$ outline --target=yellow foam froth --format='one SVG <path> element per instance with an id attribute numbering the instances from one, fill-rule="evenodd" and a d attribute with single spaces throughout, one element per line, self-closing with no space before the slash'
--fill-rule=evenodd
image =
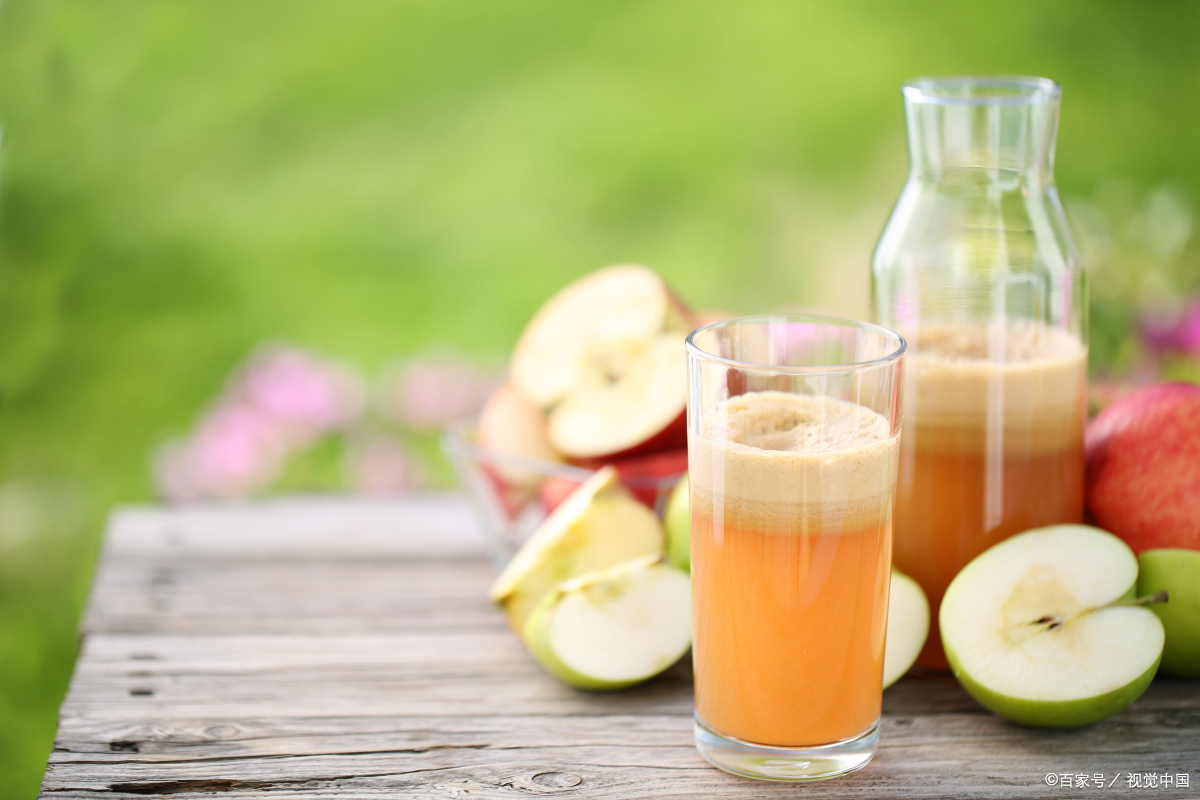
<path id="1" fill-rule="evenodd" d="M 960 325 L 926 326 L 909 339 L 913 348 L 908 358 L 903 412 L 910 445 L 922 448 L 972 450 L 987 449 L 989 440 L 993 445 L 1040 452 L 1054 452 L 1077 444 L 1084 420 L 1087 350 L 1070 332 L 1028 323 L 1010 323 L 1006 326 Z"/>
<path id="2" fill-rule="evenodd" d="M 865 407 L 832 398 L 763 391 L 735 396 L 709 409 L 701 424 L 701 434 L 692 436 L 689 461 L 690 489 L 697 513 L 719 513 L 724 523 L 741 527 L 793 532 L 850 530 L 878 524 L 889 509 L 895 481 L 898 446 L 885 417 Z"/>

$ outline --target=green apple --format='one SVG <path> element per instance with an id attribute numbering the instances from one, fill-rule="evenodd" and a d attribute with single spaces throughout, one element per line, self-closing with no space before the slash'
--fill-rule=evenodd
<path id="1" fill-rule="evenodd" d="M 1181 677 L 1200 678 L 1200 551 L 1170 548 L 1146 550 L 1139 555 L 1138 594 L 1147 595 L 1165 590 L 1169 592 L 1169 602 L 1151 607 L 1163 623 L 1166 637 L 1161 666 L 1162 672 Z"/>
<path id="2" fill-rule="evenodd" d="M 951 583 L 942 602 L 939 619 L 944 649 L 955 676 L 973 697 L 994 713 L 1024 725 L 1039 727 L 1074 727 L 1093 723 L 1119 712 L 1140 696 L 1153 678 L 1162 655 L 1165 631 L 1158 617 L 1134 598 L 1139 564 L 1128 544 L 1108 533 L 1085 525 L 1058 525 L 1026 532 L 997 544 L 970 562 Z"/>
<path id="3" fill-rule="evenodd" d="M 930 606 L 924 593 L 917 581 L 893 568 L 891 578 L 884 658 L 883 685 L 885 689 L 894 683 L 910 669 L 923 647 L 929 632 L 930 616 Z"/>
<path id="4" fill-rule="evenodd" d="M 568 580 L 541 600 L 525 624 L 524 639 L 532 654 L 547 671 L 573 686 L 586 689 L 617 689 L 647 680 L 668 668 L 686 653 L 691 643 L 690 581 L 688 576 L 654 556 L 645 556 Z"/>
<path id="5" fill-rule="evenodd" d="M 601 469 L 574 491 L 549 515 L 508 564 L 491 588 L 490 598 L 505 610 L 514 631 L 521 632 L 531 611 L 545 595 L 570 578 L 642 555 L 662 556 L 664 545 L 663 529 L 654 513 L 633 498 L 620 482 L 616 470 L 610 466 Z"/>
<path id="6" fill-rule="evenodd" d="M 690 573 L 690 513 L 688 476 L 684 474 L 673 489 L 667 503 L 664 515 L 664 522 L 667 539 L 667 549 L 669 561 L 676 568 Z"/>

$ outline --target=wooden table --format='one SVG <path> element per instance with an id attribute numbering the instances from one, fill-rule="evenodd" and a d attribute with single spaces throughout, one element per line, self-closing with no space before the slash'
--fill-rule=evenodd
<path id="1" fill-rule="evenodd" d="M 190 510 L 128 509 L 113 517 L 83 629 L 81 653 L 42 787 L 45 798 L 422 798 L 510 798 L 560 794 L 576 798 L 684 798 L 1183 797 L 1200 798 L 1200 682 L 1158 680 L 1133 707 L 1107 721 L 1082 730 L 1050 732 L 1022 729 L 984 712 L 950 679 L 906 678 L 885 693 L 881 748 L 874 762 L 857 775 L 817 785 L 772 784 L 733 777 L 707 766 L 692 748 L 692 679 L 686 662 L 641 688 L 604 694 L 574 691 L 541 672 L 484 597 L 495 572 L 484 558 L 480 535 L 460 498 L 430 496 L 401 501 L 297 500 Z M 1128 789 L 1128 774 L 1189 774 L 1189 787 Z M 1090 776 L 1088 788 L 1047 784 L 1048 773 Z"/>

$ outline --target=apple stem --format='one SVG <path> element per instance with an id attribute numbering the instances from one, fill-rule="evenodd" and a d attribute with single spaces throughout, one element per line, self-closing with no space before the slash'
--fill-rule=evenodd
<path id="1" fill-rule="evenodd" d="M 1162 590 L 1153 594 L 1139 598 L 1126 602 L 1117 602 L 1110 604 L 1110 607 L 1125 606 L 1131 607 L 1140 606 L 1144 606 L 1161 603 L 1167 603 L 1169 599 L 1169 594 L 1167 590 Z"/>

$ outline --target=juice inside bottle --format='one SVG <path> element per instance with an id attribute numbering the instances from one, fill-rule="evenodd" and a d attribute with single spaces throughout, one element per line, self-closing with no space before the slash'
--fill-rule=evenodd
<path id="1" fill-rule="evenodd" d="M 1068 332 L 1030 323 L 1011 323 L 1000 328 L 980 325 L 929 325 L 909 337 L 911 347 L 905 395 L 905 420 L 898 485 L 894 555 L 896 567 L 916 579 L 927 594 L 932 611 L 931 632 L 917 664 L 936 669 L 948 669 L 937 626 L 939 604 L 950 582 L 971 559 L 1005 538 L 1035 527 L 1083 521 L 1086 349 Z"/>
<path id="2" fill-rule="evenodd" d="M 755 743 L 790 747 L 830 743 L 857 736 L 871 727 L 880 715 L 883 658 L 891 553 L 891 519 L 898 446 L 882 416 L 859 405 L 827 398 L 766 391 L 735 396 L 713 410 L 703 426 L 704 435 L 693 438 L 690 455 L 694 640 L 697 716 L 719 734 Z"/>

